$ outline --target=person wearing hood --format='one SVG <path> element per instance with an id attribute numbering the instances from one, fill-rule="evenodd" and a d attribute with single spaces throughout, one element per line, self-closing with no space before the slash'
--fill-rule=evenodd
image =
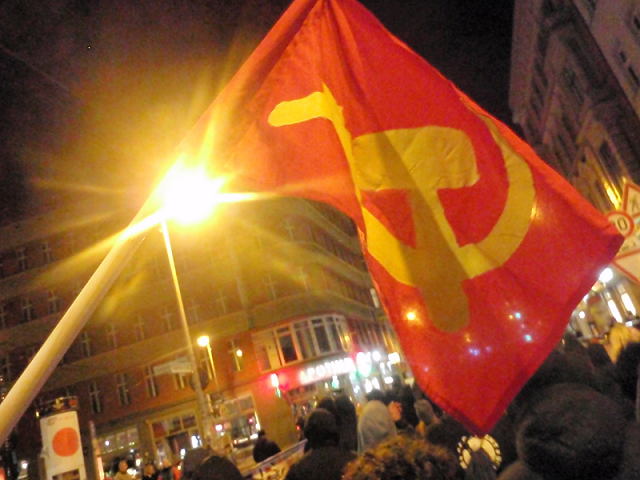
<path id="1" fill-rule="evenodd" d="M 357 430 L 358 442 L 358 453 L 361 453 L 372 448 L 385 439 L 398 435 L 395 420 L 384 402 L 384 394 L 375 389 L 368 395 L 368 401 L 361 413 L 358 422 Z"/>
<path id="2" fill-rule="evenodd" d="M 339 434 L 335 416 L 327 410 L 322 408 L 315 408 L 308 417 L 305 425 L 304 432 L 310 449 L 303 457 L 290 468 L 285 480 L 338 480 L 342 478 L 344 468 L 348 463 L 357 457 L 354 453 L 339 448 Z"/>

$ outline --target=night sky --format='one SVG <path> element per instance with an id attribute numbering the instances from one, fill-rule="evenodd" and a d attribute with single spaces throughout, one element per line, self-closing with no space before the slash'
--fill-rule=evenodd
<path id="1" fill-rule="evenodd" d="M 141 203 L 170 164 L 173 151 L 198 118 L 291 2 L 282 0 L 94 0 L 2 0 L 0 7 L 0 212 L 5 220 L 20 215 L 35 198 L 58 199 L 73 192 L 93 191 L 117 202 Z M 372 11 L 391 32 L 399 37 L 490 113 L 509 124 L 511 115 L 507 105 L 513 9 L 513 0 L 362 0 L 363 4 Z"/>

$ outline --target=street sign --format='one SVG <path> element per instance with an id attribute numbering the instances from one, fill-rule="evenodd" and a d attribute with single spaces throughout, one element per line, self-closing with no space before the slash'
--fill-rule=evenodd
<path id="1" fill-rule="evenodd" d="M 153 372 L 155 376 L 167 374 L 187 374 L 192 373 L 193 370 L 191 364 L 188 360 L 183 358 L 180 358 L 175 360 L 158 365 L 153 367 Z"/>
<path id="2" fill-rule="evenodd" d="M 606 215 L 609 222 L 613 224 L 618 230 L 623 237 L 627 238 L 633 234 L 636 225 L 633 219 L 630 214 L 624 211 L 612 211 Z"/>
<path id="3" fill-rule="evenodd" d="M 630 215 L 633 219 L 640 218 L 640 186 L 630 183 L 626 183 L 623 194 L 623 199 L 622 206 L 624 211 Z"/>
<path id="4" fill-rule="evenodd" d="M 636 248 L 636 249 L 617 255 L 612 264 L 634 282 L 640 283 L 640 248 Z"/>

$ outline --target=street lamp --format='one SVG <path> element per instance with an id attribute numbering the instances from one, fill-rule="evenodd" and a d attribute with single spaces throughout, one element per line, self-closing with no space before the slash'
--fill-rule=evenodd
<path id="1" fill-rule="evenodd" d="M 170 266 L 182 329 L 184 334 L 188 356 L 193 372 L 192 376 L 194 389 L 196 394 L 196 401 L 202 417 L 204 442 L 206 444 L 212 445 L 213 435 L 213 420 L 208 402 L 204 393 L 198 372 L 198 367 L 192 343 L 185 311 L 177 275 L 167 224 L 165 220 L 161 220 L 161 228 L 163 235 Z"/>
<path id="2" fill-rule="evenodd" d="M 218 382 L 214 363 L 210 343 L 209 337 L 205 335 L 198 338 L 197 343 L 202 347 L 206 347 L 207 349 L 208 355 L 213 376 L 216 387 L 216 393 L 219 393 L 220 390 Z"/>
<path id="3" fill-rule="evenodd" d="M 162 213 L 160 223 L 170 267 L 178 308 L 182 328 L 187 348 L 188 357 L 193 371 L 193 385 L 196 395 L 196 401 L 202 420 L 202 430 L 205 444 L 213 446 L 214 432 L 214 423 L 209 402 L 204 393 L 198 372 L 198 364 L 195 356 L 174 260 L 167 222 L 167 217 L 183 222 L 194 222 L 204 219 L 213 209 L 219 201 L 217 193 L 222 186 L 222 181 L 215 181 L 209 180 L 203 170 L 184 170 L 180 164 L 176 164 L 165 178 L 162 186 L 165 203 Z"/>

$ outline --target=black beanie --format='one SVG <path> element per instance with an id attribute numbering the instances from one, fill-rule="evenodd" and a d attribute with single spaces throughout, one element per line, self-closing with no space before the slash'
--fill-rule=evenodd
<path id="1" fill-rule="evenodd" d="M 517 434 L 517 447 L 519 458 L 535 472 L 547 480 L 602 480 L 613 478 L 618 472 L 622 460 L 627 422 L 618 404 L 609 398 L 584 385 L 567 383 L 550 386 L 544 390 L 544 399 L 533 406 L 523 420 Z"/>
<path id="2" fill-rule="evenodd" d="M 338 445 L 339 441 L 339 434 L 335 416 L 327 410 L 322 408 L 316 408 L 311 412 L 306 421 L 304 431 L 305 436 L 311 449 L 323 446 L 332 445 Z"/>

